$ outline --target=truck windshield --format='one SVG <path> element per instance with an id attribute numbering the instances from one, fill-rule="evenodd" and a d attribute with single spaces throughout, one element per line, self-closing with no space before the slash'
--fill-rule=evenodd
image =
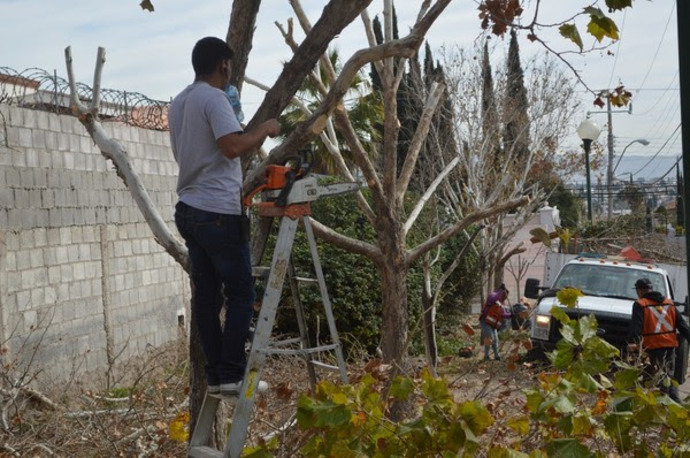
<path id="1" fill-rule="evenodd" d="M 573 287 L 582 291 L 585 295 L 594 296 L 604 296 L 635 300 L 637 296 L 634 285 L 639 278 L 649 278 L 653 285 L 653 289 L 660 292 L 666 296 L 668 295 L 664 282 L 664 276 L 655 272 L 645 272 L 639 270 L 606 265 L 578 264 L 568 264 L 563 267 L 552 288 L 560 289 L 568 287 Z"/>

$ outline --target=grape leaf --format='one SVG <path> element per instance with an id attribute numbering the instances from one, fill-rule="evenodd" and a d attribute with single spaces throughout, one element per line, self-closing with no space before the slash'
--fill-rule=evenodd
<path id="1" fill-rule="evenodd" d="M 559 31 L 561 35 L 565 38 L 570 40 L 578 46 L 581 52 L 583 49 L 583 44 L 582 39 L 577 28 L 574 24 L 564 24 L 559 27 Z"/>
<path id="2" fill-rule="evenodd" d="M 152 0 L 142 0 L 140 4 L 140 7 L 144 10 L 151 12 L 155 11 L 154 10 L 154 7 L 151 1 Z"/>

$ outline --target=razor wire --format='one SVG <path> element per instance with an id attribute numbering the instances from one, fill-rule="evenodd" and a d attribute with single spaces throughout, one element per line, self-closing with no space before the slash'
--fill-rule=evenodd
<path id="1" fill-rule="evenodd" d="M 0 67 L 0 104 L 10 105 L 65 114 L 72 114 L 70 107 L 70 90 L 68 81 L 58 76 L 56 72 L 50 73 L 40 68 L 32 68 L 19 72 L 7 67 Z M 101 88 L 99 114 L 102 122 L 115 121 L 150 130 L 168 130 L 168 112 L 169 102 L 150 99 L 143 94 L 113 89 Z M 91 87 L 82 83 L 76 83 L 78 99 L 87 104 L 93 100 L 93 91 Z"/>

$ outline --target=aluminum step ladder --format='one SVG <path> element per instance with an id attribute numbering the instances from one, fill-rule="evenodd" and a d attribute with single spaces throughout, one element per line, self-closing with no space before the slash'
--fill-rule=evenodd
<path id="1" fill-rule="evenodd" d="M 315 383 L 314 367 L 339 371 L 342 382 L 347 383 L 347 371 L 331 305 L 323 274 L 312 227 L 308 217 L 310 210 L 308 201 L 316 199 L 319 195 L 349 192 L 357 188 L 349 185 L 346 189 L 330 185 L 318 192 L 304 193 L 296 192 L 297 197 L 288 201 L 284 207 L 259 207 L 259 216 L 280 217 L 280 227 L 277 239 L 249 354 L 243 383 L 239 396 L 230 398 L 215 394 L 206 393 L 188 449 L 188 456 L 196 458 L 222 457 L 227 458 L 239 458 L 244 448 L 258 387 L 266 357 L 271 354 L 298 355 L 306 359 L 311 384 Z M 286 275 L 288 272 L 291 282 L 297 282 L 290 258 L 299 221 L 303 223 L 308 240 L 317 281 L 321 295 L 331 340 L 331 344 L 310 347 L 301 301 L 295 300 L 295 306 L 300 332 L 301 349 L 284 348 L 287 344 L 294 343 L 294 339 L 271 344 L 271 335 Z M 223 451 L 217 450 L 208 445 L 219 404 L 224 398 L 235 405 L 228 438 Z M 337 366 L 320 363 L 313 355 L 326 351 L 335 353 Z M 311 188 L 309 178 L 304 178 L 304 187 Z M 293 297 L 295 294 L 295 285 L 293 284 Z"/>

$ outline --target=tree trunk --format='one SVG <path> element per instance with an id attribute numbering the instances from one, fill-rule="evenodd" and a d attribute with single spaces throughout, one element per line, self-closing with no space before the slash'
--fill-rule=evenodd
<path id="1" fill-rule="evenodd" d="M 423 334 L 428 367 L 433 376 L 437 376 L 437 370 L 438 350 L 435 335 L 435 322 L 436 308 L 431 287 L 430 270 L 425 268 L 424 277 L 424 287 L 422 296 Z"/>
<path id="2" fill-rule="evenodd" d="M 404 369 L 404 358 L 407 341 L 408 331 L 407 290 L 407 269 L 401 262 L 391 266 L 387 263 L 380 266 L 382 281 L 382 332 L 381 349 L 384 361 L 394 364 L 400 369 Z"/>
<path id="3" fill-rule="evenodd" d="M 192 319 L 190 324 L 189 357 L 190 364 L 189 369 L 190 390 L 189 393 L 190 415 L 190 438 L 194 431 L 205 393 L 206 378 L 204 369 L 205 363 L 205 358 L 200 341 L 197 326 L 192 314 Z"/>

